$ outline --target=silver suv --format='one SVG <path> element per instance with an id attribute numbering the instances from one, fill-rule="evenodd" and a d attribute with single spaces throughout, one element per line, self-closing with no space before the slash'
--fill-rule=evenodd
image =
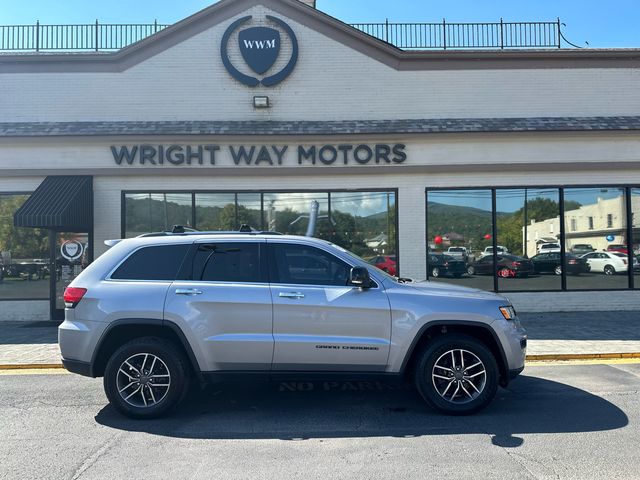
<path id="1" fill-rule="evenodd" d="M 184 396 L 191 381 L 207 382 L 225 379 L 239 379 L 258 374 L 270 378 L 324 376 L 347 379 L 372 376 L 412 380 L 425 400 L 435 409 L 450 414 L 470 414 L 486 406 L 495 395 L 498 385 L 504 386 L 524 369 L 526 335 L 510 302 L 497 294 L 439 283 L 417 282 L 389 276 L 343 248 L 317 238 L 255 233 L 198 233 L 168 234 L 110 242 L 115 245 L 80 274 L 65 291 L 66 318 L 59 328 L 59 342 L 64 365 L 69 371 L 91 377 L 104 377 L 104 387 L 111 405 L 127 416 L 147 418 L 162 415 L 177 404 Z"/>

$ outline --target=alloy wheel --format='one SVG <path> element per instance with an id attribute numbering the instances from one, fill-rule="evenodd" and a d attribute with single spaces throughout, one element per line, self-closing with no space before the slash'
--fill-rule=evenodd
<path id="1" fill-rule="evenodd" d="M 444 400 L 456 404 L 464 404 L 475 400 L 483 391 L 487 382 L 487 377 L 485 365 L 476 354 L 468 350 L 462 349 L 454 349 L 446 352 L 439 357 L 433 367 L 431 375 L 433 384 L 436 391 Z"/>
<path id="2" fill-rule="evenodd" d="M 145 408 L 156 405 L 164 399 L 169 391 L 171 384 L 171 375 L 165 362 L 159 357 L 150 353 L 137 353 L 126 359 L 119 367 L 116 379 L 116 383 L 119 394 L 125 402 L 134 407 Z"/>

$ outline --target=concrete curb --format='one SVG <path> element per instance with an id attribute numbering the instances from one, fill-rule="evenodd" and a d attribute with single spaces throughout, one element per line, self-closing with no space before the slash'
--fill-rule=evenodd
<path id="1" fill-rule="evenodd" d="M 640 359 L 640 352 L 633 352 L 631 353 L 606 353 L 584 354 L 550 354 L 526 355 L 526 362 L 549 362 L 560 361 L 601 360 L 630 359 Z M 0 364 L 0 370 L 13 370 L 64 369 L 63 364 L 36 364 L 32 363 L 30 364 Z"/>
<path id="2" fill-rule="evenodd" d="M 529 355 L 526 356 L 526 361 L 532 362 L 541 361 L 559 361 L 582 360 L 595 360 L 618 359 L 633 359 L 635 358 L 640 359 L 640 352 L 634 352 L 632 353 L 608 353 L 586 354 L 551 354 Z"/>

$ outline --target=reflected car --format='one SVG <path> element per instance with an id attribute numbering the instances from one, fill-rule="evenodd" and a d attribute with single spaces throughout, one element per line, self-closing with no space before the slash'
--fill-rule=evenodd
<path id="1" fill-rule="evenodd" d="M 371 264 L 383 271 L 388 273 L 393 276 L 397 276 L 397 261 L 395 255 L 379 255 L 366 260 Z"/>
<path id="2" fill-rule="evenodd" d="M 508 254 L 502 254 L 497 256 L 497 269 L 494 269 L 493 259 L 493 255 L 484 256 L 479 259 L 467 267 L 467 273 L 471 275 L 493 275 L 495 270 L 499 277 L 506 278 L 521 277 L 525 277 L 534 272 L 533 264 L 530 260 L 522 257 Z"/>
<path id="3" fill-rule="evenodd" d="M 541 253 L 532 257 L 531 261 L 533 265 L 535 273 L 553 273 L 556 275 L 561 275 L 562 271 L 562 262 L 560 253 L 555 252 L 553 253 Z M 581 273 L 586 273 L 590 271 L 590 267 L 587 261 L 584 259 L 571 254 L 566 254 L 567 273 L 573 275 L 577 275 Z"/>
<path id="4" fill-rule="evenodd" d="M 443 276 L 451 276 L 457 278 L 461 277 L 466 271 L 466 263 L 449 255 L 443 254 L 429 254 L 428 259 L 428 271 L 430 276 L 436 278 Z"/>
<path id="5" fill-rule="evenodd" d="M 607 275 L 612 275 L 623 272 L 627 272 L 628 268 L 628 259 L 627 255 L 613 252 L 600 251 L 602 252 L 592 252 L 581 256 L 580 258 L 586 260 L 590 267 L 592 272 L 603 273 Z"/>
<path id="6" fill-rule="evenodd" d="M 610 244 L 612 245 L 608 245 L 606 251 L 609 252 L 616 252 L 624 254 L 628 254 L 628 250 L 626 245 L 618 244 Z"/>
<path id="7" fill-rule="evenodd" d="M 575 244 L 570 248 L 571 253 L 578 256 L 595 251 L 595 248 L 590 244 Z"/>

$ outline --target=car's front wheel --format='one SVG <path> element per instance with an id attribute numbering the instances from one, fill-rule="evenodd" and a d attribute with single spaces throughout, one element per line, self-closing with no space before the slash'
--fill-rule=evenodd
<path id="1" fill-rule="evenodd" d="M 616 271 L 614 267 L 610 265 L 606 265 L 603 270 L 605 275 L 613 275 L 617 272 Z"/>
<path id="2" fill-rule="evenodd" d="M 415 382 L 417 389 L 429 405 L 442 412 L 453 415 L 463 415 L 475 413 L 488 405 L 494 397 L 498 388 L 499 373 L 496 360 L 490 350 L 481 342 L 473 337 L 457 334 L 446 334 L 434 339 L 422 353 L 416 365 Z"/>
<path id="3" fill-rule="evenodd" d="M 561 275 L 562 273 L 562 266 L 558 265 L 554 267 L 554 274 L 557 275 Z"/>
<path id="4" fill-rule="evenodd" d="M 431 271 L 431 276 L 435 278 L 438 278 L 440 275 L 440 269 L 437 267 L 433 267 Z"/>
<path id="5" fill-rule="evenodd" d="M 154 418 L 162 415 L 177 405 L 188 388 L 188 367 L 184 356 L 169 340 L 153 337 L 133 339 L 119 348 L 111 357 L 106 365 L 104 379 L 104 389 L 111 404 L 124 415 L 135 418 Z"/>

